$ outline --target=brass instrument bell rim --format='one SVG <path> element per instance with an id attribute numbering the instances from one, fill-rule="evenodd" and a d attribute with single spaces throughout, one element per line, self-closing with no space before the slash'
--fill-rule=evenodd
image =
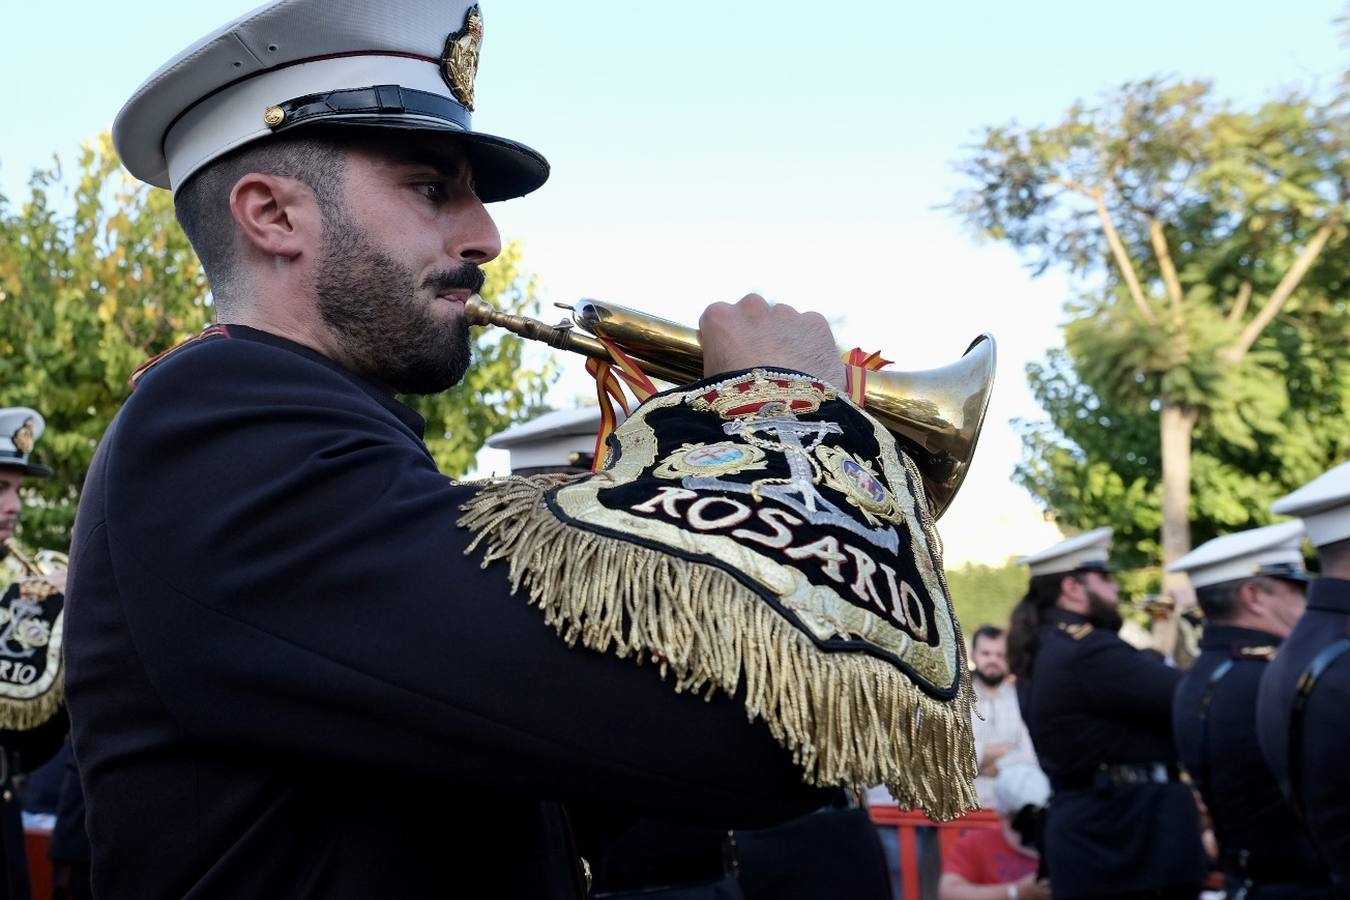
<path id="1" fill-rule="evenodd" d="M 997 366 L 997 343 L 991 333 L 985 331 L 973 339 L 960 359 L 964 359 L 973 353 L 980 352 L 981 344 L 989 344 L 984 364 L 977 374 L 978 382 L 984 386 L 979 411 L 973 422 L 973 427 L 967 428 L 970 438 L 966 457 L 960 466 L 954 480 L 949 479 L 942 484 L 946 488 L 944 501 L 937 505 L 930 500 L 933 510 L 934 519 L 940 518 L 951 505 L 968 475 L 974 456 L 974 452 L 982 433 L 992 396 Z"/>
<path id="2" fill-rule="evenodd" d="M 31 553 L 18 541 L 17 537 L 12 536 L 0 542 L 9 553 L 27 572 L 29 576 L 39 578 L 50 575 L 56 571 L 69 569 L 69 556 L 59 551 L 40 549 Z"/>
<path id="3" fill-rule="evenodd" d="M 880 370 L 869 381 L 865 397 L 875 404 L 874 415 L 907 451 L 919 467 L 933 519 L 941 518 L 965 480 L 988 411 L 996 365 L 996 341 L 985 332 L 976 337 L 958 360 L 942 368 L 910 372 Z M 585 298 L 570 307 L 575 328 L 548 325 L 535 319 L 499 311 L 477 296 L 465 304 L 466 321 L 472 325 L 496 325 L 518 335 L 593 358 L 609 360 L 609 353 L 601 339 L 622 349 L 650 377 L 685 385 L 703 378 L 702 359 L 697 330 L 620 304 Z M 904 407 L 906 399 L 927 400 L 931 396 L 930 406 L 945 403 L 951 421 L 923 412 L 916 414 Z M 915 394 L 896 393 L 900 381 L 917 381 Z"/>

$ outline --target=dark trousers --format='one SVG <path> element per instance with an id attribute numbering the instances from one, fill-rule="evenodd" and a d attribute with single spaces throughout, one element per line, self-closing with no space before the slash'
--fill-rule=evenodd
<path id="1" fill-rule="evenodd" d="M 19 800 L 11 794 L 11 800 L 0 799 L 0 900 L 29 900 L 31 895 L 24 832 Z M 0 787 L 10 788 L 8 782 Z"/>

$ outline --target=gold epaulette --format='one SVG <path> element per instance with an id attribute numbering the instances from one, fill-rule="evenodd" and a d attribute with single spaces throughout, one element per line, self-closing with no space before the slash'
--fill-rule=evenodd
<path id="1" fill-rule="evenodd" d="M 1089 623 L 1080 623 L 1070 624 L 1061 622 L 1057 624 L 1057 628 L 1061 631 L 1067 634 L 1074 640 L 1081 640 L 1095 630 L 1093 625 Z"/>
<path id="2" fill-rule="evenodd" d="M 1241 658 L 1253 658 L 1265 661 L 1272 661 L 1276 656 L 1278 648 L 1275 646 L 1255 646 L 1243 647 L 1238 651 Z"/>

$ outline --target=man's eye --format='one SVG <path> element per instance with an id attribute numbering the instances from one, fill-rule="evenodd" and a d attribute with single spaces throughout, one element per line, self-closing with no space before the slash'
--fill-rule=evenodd
<path id="1" fill-rule="evenodd" d="M 441 204 L 448 200 L 450 195 L 447 186 L 442 182 L 427 182 L 416 185 L 416 188 L 425 198 L 434 204 Z"/>

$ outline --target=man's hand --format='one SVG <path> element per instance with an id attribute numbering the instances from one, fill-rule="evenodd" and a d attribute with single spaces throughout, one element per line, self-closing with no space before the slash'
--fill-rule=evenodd
<path id="1" fill-rule="evenodd" d="M 998 774 L 998 761 L 1012 749 L 1012 745 L 1007 743 L 995 743 L 987 746 L 979 766 L 979 775 L 994 776 Z"/>
<path id="2" fill-rule="evenodd" d="M 64 594 L 66 587 L 68 573 L 64 570 L 57 570 L 49 574 L 26 576 L 20 579 L 21 592 L 29 596 L 44 598 L 54 591 Z"/>
<path id="3" fill-rule="evenodd" d="M 845 372 L 840 353 L 828 323 L 821 314 L 813 312 L 800 313 L 788 305 L 771 305 L 759 295 L 749 294 L 735 304 L 714 303 L 704 311 L 699 324 L 705 376 L 727 371 L 764 366 L 800 371 L 818 378 L 839 389 L 845 387 Z"/>
<path id="4" fill-rule="evenodd" d="M 1049 881 L 1044 879 L 1037 880 L 1035 873 L 1026 876 L 1016 883 L 1018 891 L 1018 900 L 1050 900 L 1052 895 Z"/>

